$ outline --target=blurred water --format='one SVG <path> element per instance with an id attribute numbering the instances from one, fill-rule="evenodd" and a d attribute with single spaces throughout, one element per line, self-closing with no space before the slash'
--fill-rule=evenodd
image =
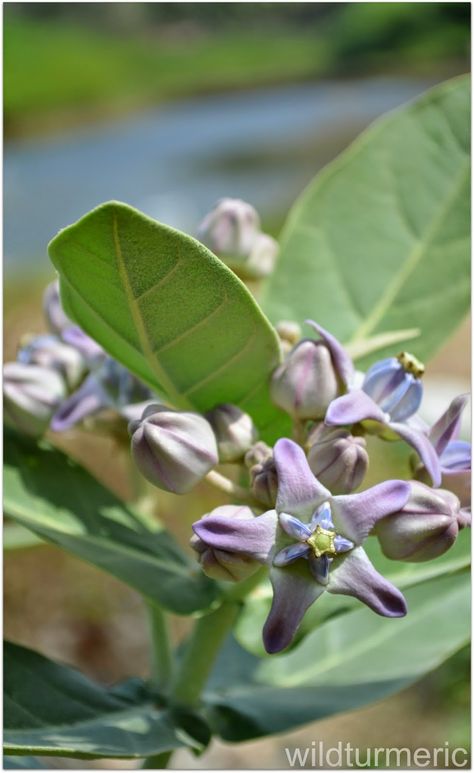
<path id="1" fill-rule="evenodd" d="M 192 232 L 203 215 L 220 196 L 229 195 L 241 197 L 253 203 L 265 218 L 283 213 L 318 169 L 338 152 L 367 124 L 378 115 L 403 103 L 426 89 L 430 84 L 421 80 L 377 78 L 301 85 L 187 100 L 143 113 L 137 117 L 79 131 L 55 138 L 6 143 L 4 150 L 4 247 L 6 279 L 17 277 L 27 267 L 29 275 L 50 271 L 45 245 L 55 233 L 101 202 L 112 199 L 122 200 L 171 225 Z"/>

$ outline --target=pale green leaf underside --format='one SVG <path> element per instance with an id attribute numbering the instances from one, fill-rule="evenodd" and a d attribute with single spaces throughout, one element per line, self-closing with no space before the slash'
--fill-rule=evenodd
<path id="1" fill-rule="evenodd" d="M 293 207 L 284 228 L 279 263 L 264 292 L 263 308 L 272 320 L 313 318 L 345 342 L 358 342 L 368 337 L 397 330 L 420 328 L 421 336 L 409 342 L 409 348 L 426 360 L 456 327 L 467 311 L 469 302 L 470 212 L 470 80 L 462 77 L 436 87 L 414 102 L 377 121 L 344 153 L 317 176 Z M 370 361 L 393 351 L 390 346 L 365 360 Z"/>
<path id="2" fill-rule="evenodd" d="M 60 275 L 62 297 L 67 312 L 114 357 L 158 391 L 165 394 L 176 407 L 206 410 L 224 401 L 240 405 L 263 426 L 273 422 L 276 412 L 268 398 L 268 378 L 281 357 L 276 334 L 245 287 L 229 269 L 196 240 L 149 218 L 132 208 L 117 201 L 102 205 L 59 233 L 49 245 L 50 256 Z"/>
<path id="3" fill-rule="evenodd" d="M 203 575 L 197 564 L 188 558 L 169 534 L 163 531 L 151 531 L 137 515 L 100 484 L 84 469 L 59 451 L 49 447 L 37 448 L 30 439 L 8 432 L 5 437 L 4 480 L 4 511 L 9 518 L 46 540 L 111 574 L 152 600 L 179 614 L 189 614 L 209 607 L 216 598 L 216 583 Z"/>
<path id="4" fill-rule="evenodd" d="M 175 725 L 169 711 L 154 706 L 150 697 L 139 701 L 94 683 L 74 669 L 57 664 L 26 648 L 7 642 L 4 649 L 5 659 L 5 705 L 4 750 L 6 754 L 34 754 L 83 758 L 133 758 L 146 756 L 190 745 L 197 745 L 184 731 Z"/>

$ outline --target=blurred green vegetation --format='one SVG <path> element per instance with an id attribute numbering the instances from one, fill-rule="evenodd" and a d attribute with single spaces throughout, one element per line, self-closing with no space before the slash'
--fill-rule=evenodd
<path id="1" fill-rule="evenodd" d="M 120 114 L 167 99 L 201 93 L 289 82 L 305 79 L 369 73 L 401 73 L 446 76 L 469 68 L 469 3 L 280 3 L 205 3 L 201 4 L 161 3 L 5 3 L 4 10 L 4 112 L 6 137 L 42 131 L 105 116 Z"/>

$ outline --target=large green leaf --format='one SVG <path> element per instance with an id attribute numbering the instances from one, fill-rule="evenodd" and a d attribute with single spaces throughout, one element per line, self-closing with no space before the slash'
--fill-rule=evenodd
<path id="1" fill-rule="evenodd" d="M 74 669 L 53 662 L 31 650 L 6 641 L 4 648 L 5 663 L 4 676 L 5 697 L 4 702 L 4 748 L 6 754 L 32 754 L 65 756 L 79 758 L 96 758 L 100 757 L 133 758 L 147 756 L 182 747 L 202 748 L 202 741 L 190 736 L 188 730 L 189 722 L 182 723 L 178 714 L 158 705 L 138 680 L 112 689 L 107 689 L 91 681 Z"/>
<path id="2" fill-rule="evenodd" d="M 166 531 L 155 531 L 79 465 L 64 454 L 44 443 L 40 448 L 31 439 L 8 432 L 5 437 L 4 482 L 4 509 L 8 516 L 44 539 L 103 569 L 163 606 L 179 614 L 188 614 L 208 607 L 217 596 L 217 584 L 205 576 L 197 565 L 188 558 Z"/>
<path id="3" fill-rule="evenodd" d="M 391 620 L 377 616 L 370 610 L 360 607 L 354 611 L 326 621 L 290 653 L 262 660 L 241 649 L 234 641 L 222 655 L 205 694 L 209 719 L 215 731 L 228 741 L 245 740 L 291 729 L 307 722 L 357 708 L 390 695 L 404 688 L 439 665 L 468 642 L 470 631 L 469 611 L 470 593 L 469 577 L 467 573 L 446 577 L 410 588 L 406 593 L 410 613 L 406 618 Z"/>
<path id="4" fill-rule="evenodd" d="M 138 211 L 122 203 L 111 202 L 102 205 L 59 233 L 49 245 L 50 256 L 60 275 L 62 298 L 67 312 L 115 358 L 160 392 L 164 392 L 177 407 L 206 410 L 219 403 L 229 402 L 242 406 L 263 427 L 271 422 L 277 411 L 268 398 L 268 378 L 281 357 L 279 343 L 275 332 L 241 281 L 205 247 L 194 239 L 147 217 Z"/>
<path id="5" fill-rule="evenodd" d="M 414 102 L 377 121 L 345 152 L 317 176 L 293 207 L 283 230 L 281 252 L 277 267 L 264 291 L 262 306 L 272 320 L 314 318 L 344 342 L 360 343 L 363 339 L 391 331 L 419 328 L 422 335 L 408 345 L 422 359 L 428 359 L 454 329 L 468 310 L 469 300 L 470 173 L 469 168 L 470 124 L 470 83 L 468 77 L 461 77 L 436 87 Z M 393 351 L 392 345 L 363 360 L 367 362 Z"/>

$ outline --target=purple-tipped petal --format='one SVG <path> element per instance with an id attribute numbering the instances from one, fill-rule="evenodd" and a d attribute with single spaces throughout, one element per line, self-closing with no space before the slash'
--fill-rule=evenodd
<path id="1" fill-rule="evenodd" d="M 386 415 L 373 399 L 362 390 L 355 390 L 334 400 L 328 408 L 325 418 L 325 424 L 329 426 L 338 426 L 351 425 L 366 420 L 374 420 L 382 423 L 386 423 L 387 419 Z"/>
<path id="2" fill-rule="evenodd" d="M 348 389 L 354 377 L 354 366 L 352 361 L 346 350 L 339 341 L 326 330 L 314 321 L 310 320 L 306 320 L 306 324 L 312 327 L 320 336 L 323 339 L 329 350 L 335 366 L 341 379 Z"/>
<path id="3" fill-rule="evenodd" d="M 279 652 L 290 644 L 307 609 L 325 591 L 325 586 L 313 581 L 306 562 L 282 568 L 272 567 L 270 574 L 273 590 L 273 600 L 271 609 L 263 630 L 263 640 L 266 651 L 271 654 Z"/>
<path id="4" fill-rule="evenodd" d="M 462 394 L 454 399 L 448 408 L 431 428 L 429 433 L 429 437 L 438 455 L 441 455 L 449 444 L 458 437 L 460 428 L 462 413 L 469 399 L 469 394 Z"/>
<path id="5" fill-rule="evenodd" d="M 353 549 L 355 544 L 351 541 L 339 535 L 336 535 L 334 539 L 334 546 L 337 553 L 343 553 Z"/>
<path id="6" fill-rule="evenodd" d="M 440 460 L 443 473 L 446 471 L 471 471 L 471 462 L 472 452 L 470 442 L 456 440 L 450 442 L 445 448 L 440 456 Z"/>
<path id="7" fill-rule="evenodd" d="M 417 453 L 429 474 L 432 480 L 432 485 L 439 488 L 441 481 L 441 471 L 438 456 L 429 438 L 422 433 L 406 424 L 390 422 L 389 426 L 394 431 L 414 449 Z"/>
<path id="8" fill-rule="evenodd" d="M 303 543 L 297 543 L 288 546 L 279 551 L 273 558 L 273 565 L 279 567 L 287 566 L 300 558 L 306 557 L 310 549 L 309 546 Z"/>
<path id="9" fill-rule="evenodd" d="M 387 411 L 390 415 L 392 420 L 399 422 L 404 421 L 416 413 L 420 406 L 423 394 L 423 386 L 420 380 L 414 377 L 410 374 L 406 374 L 404 383 L 398 389 L 393 397 L 392 405 L 387 407 L 384 404 L 383 409 Z"/>
<path id="10" fill-rule="evenodd" d="M 269 511 L 260 516 L 254 517 L 251 513 L 246 517 L 236 518 L 234 514 L 230 515 L 218 511 L 223 509 L 218 507 L 215 512 L 203 518 L 194 524 L 192 528 L 199 538 L 209 546 L 213 548 L 230 552 L 244 553 L 253 556 L 259 560 L 266 561 L 274 545 L 277 525 L 277 515 L 275 511 Z"/>
<path id="11" fill-rule="evenodd" d="M 378 520 L 402 509 L 408 500 L 411 491 L 409 483 L 401 480 L 392 480 L 377 485 L 357 494 L 335 496 L 332 501 L 333 518 L 338 532 L 345 537 L 360 545 L 366 538 Z"/>
<path id="12" fill-rule="evenodd" d="M 407 612 L 406 601 L 399 590 L 377 572 L 363 549 L 359 547 L 353 551 L 336 566 L 331 569 L 329 582 L 327 590 L 332 593 L 352 596 L 363 602 L 379 615 L 390 617 L 403 617 Z"/>
<path id="13" fill-rule="evenodd" d="M 274 448 L 274 460 L 278 476 L 278 492 L 276 506 L 277 512 L 288 512 L 299 517 L 309 518 L 317 507 L 330 497 L 330 493 L 314 476 L 309 467 L 306 457 L 302 448 L 288 438 L 279 439 Z"/>
<path id="14" fill-rule="evenodd" d="M 287 513 L 279 513 L 279 523 L 283 530 L 291 537 L 302 542 L 306 541 L 311 535 L 311 529 L 306 525 L 293 516 Z"/>
<path id="15" fill-rule="evenodd" d="M 87 417 L 95 414 L 112 404 L 104 390 L 92 374 L 83 383 L 79 389 L 68 397 L 59 407 L 52 419 L 51 424 L 51 429 L 56 432 L 62 432 L 69 429 Z"/>
<path id="16" fill-rule="evenodd" d="M 309 560 L 309 565 L 311 573 L 316 581 L 323 586 L 327 586 L 329 579 L 329 571 L 332 559 L 331 559 L 326 555 L 324 555 L 319 558 L 312 556 Z"/>
<path id="17" fill-rule="evenodd" d="M 362 387 L 363 391 L 369 395 L 374 401 L 380 404 L 392 395 L 394 391 L 402 384 L 405 379 L 405 373 L 399 362 L 396 358 L 388 358 L 375 363 L 367 372 L 364 379 Z"/>
<path id="18" fill-rule="evenodd" d="M 310 524 L 310 529 L 312 533 L 316 528 L 319 524 L 323 528 L 330 530 L 334 529 L 334 525 L 332 521 L 332 515 L 331 508 L 329 502 L 326 502 L 318 508 L 314 513 L 311 519 Z"/>

